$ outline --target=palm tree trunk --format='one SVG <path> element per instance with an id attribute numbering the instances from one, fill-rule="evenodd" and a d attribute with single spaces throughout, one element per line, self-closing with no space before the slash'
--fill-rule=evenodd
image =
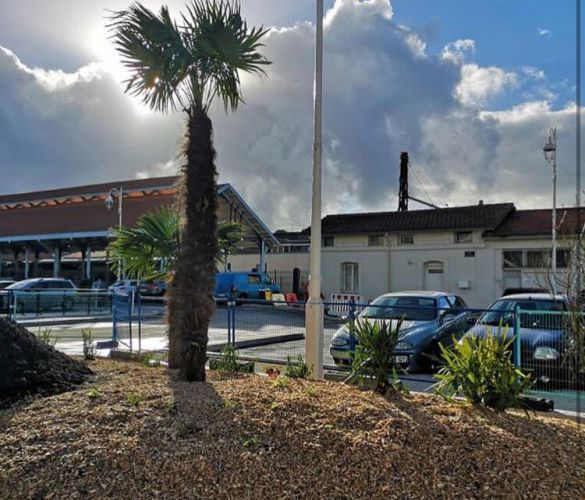
<path id="1" fill-rule="evenodd" d="M 168 312 L 169 326 L 169 365 L 179 368 L 181 378 L 191 381 L 204 381 L 209 322 L 213 314 L 215 305 L 212 297 L 216 270 L 217 241 L 216 198 L 216 170 L 214 162 L 215 153 L 212 143 L 212 124 L 204 109 L 200 107 L 192 107 L 189 112 L 186 152 L 186 163 L 182 168 L 182 183 L 179 199 L 185 215 L 185 220 L 181 238 L 181 247 L 171 287 Z"/>

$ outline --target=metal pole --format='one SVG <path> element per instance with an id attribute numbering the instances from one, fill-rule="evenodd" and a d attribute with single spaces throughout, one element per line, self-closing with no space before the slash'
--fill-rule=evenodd
<path id="1" fill-rule="evenodd" d="M 306 337 L 305 356 L 307 364 L 312 370 L 312 377 L 318 379 L 323 378 L 323 305 L 321 301 L 321 164 L 322 106 L 322 64 L 323 42 L 323 0 L 316 0 L 316 38 L 315 61 L 314 90 L 314 127 L 313 150 L 313 172 L 310 259 L 309 296 L 306 308 Z"/>
<path id="2" fill-rule="evenodd" d="M 119 217 L 118 226 L 121 230 L 123 222 L 123 186 L 120 186 L 119 192 L 118 205 L 118 215 Z M 118 280 L 122 279 L 122 262 L 120 258 L 118 261 Z"/>
<path id="3" fill-rule="evenodd" d="M 552 261 L 553 283 L 553 293 L 556 294 L 557 290 L 557 239 L 556 235 L 557 231 L 556 224 L 556 196 L 557 174 L 556 144 L 556 126 L 551 131 L 553 146 L 554 144 L 554 149 L 552 162 L 553 174 L 553 199 L 552 222 Z"/>

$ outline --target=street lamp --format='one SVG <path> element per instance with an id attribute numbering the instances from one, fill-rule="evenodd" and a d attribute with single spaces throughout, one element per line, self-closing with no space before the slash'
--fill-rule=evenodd
<path id="1" fill-rule="evenodd" d="M 556 295 L 556 273 L 557 269 L 556 250 L 556 181 L 557 177 L 556 172 L 557 168 L 556 155 L 557 148 L 556 147 L 557 129 L 554 127 L 550 129 L 547 141 L 543 149 L 545 160 L 552 165 L 553 198 L 552 219 L 552 259 L 553 291 Z"/>
<path id="2" fill-rule="evenodd" d="M 323 46 L 323 0 L 316 0 L 316 40 L 314 86 L 314 125 L 313 148 L 313 174 L 312 199 L 309 286 L 309 295 L 306 307 L 305 323 L 306 329 L 305 358 L 307 363 L 312 369 L 312 377 L 318 379 L 323 378 L 323 304 L 321 300 L 321 165 L 322 107 L 322 68 Z"/>
<path id="3" fill-rule="evenodd" d="M 123 188 L 121 185 L 120 188 L 113 188 L 109 191 L 107 196 L 105 200 L 105 205 L 108 210 L 112 209 L 114 205 L 114 198 L 118 198 L 118 227 L 121 228 L 123 219 Z M 118 261 L 118 279 L 121 279 L 122 268 L 122 264 L 120 258 Z"/>

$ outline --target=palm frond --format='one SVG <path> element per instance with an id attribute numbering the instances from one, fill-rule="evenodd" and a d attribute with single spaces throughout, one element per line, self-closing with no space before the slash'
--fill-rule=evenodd
<path id="1" fill-rule="evenodd" d="M 193 54 L 197 54 L 197 64 L 205 92 L 204 104 L 207 108 L 216 96 L 220 97 L 226 109 L 236 109 L 240 102 L 243 102 L 238 71 L 260 74 L 265 74 L 263 67 L 271 63 L 258 52 L 263 45 L 260 40 L 269 31 L 261 27 L 255 27 L 249 30 L 245 21 L 241 16 L 239 2 L 224 0 L 195 0 L 187 8 L 187 15 L 183 15 L 186 36 L 184 40 Z"/>
<path id="2" fill-rule="evenodd" d="M 249 29 L 241 15 L 239 2 L 230 0 L 193 0 L 182 17 L 182 25 L 178 26 L 171 18 L 167 7 L 162 7 L 158 15 L 139 3 L 134 3 L 128 9 L 113 13 L 109 26 L 115 45 L 131 75 L 127 82 L 126 92 L 142 98 L 143 102 L 155 110 L 164 112 L 192 106 L 208 108 L 216 97 L 220 98 L 226 110 L 235 110 L 243 100 L 239 71 L 265 75 L 263 67 L 271 63 L 258 51 L 263 45 L 261 41 L 268 31 L 261 26 Z"/>
<path id="3" fill-rule="evenodd" d="M 111 22 L 108 26 L 113 33 L 114 44 L 121 55 L 123 63 L 132 75 L 126 82 L 126 92 L 142 98 L 143 102 L 155 110 L 165 112 L 170 109 L 174 110 L 185 105 L 181 87 L 185 79 L 193 70 L 193 60 L 191 52 L 184 46 L 181 32 L 171 18 L 167 7 L 162 7 L 158 15 L 138 3 L 134 3 L 126 10 L 115 12 L 111 17 Z"/>

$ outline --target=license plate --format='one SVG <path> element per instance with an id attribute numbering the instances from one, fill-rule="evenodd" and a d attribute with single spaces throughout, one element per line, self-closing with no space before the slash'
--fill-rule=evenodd
<path id="1" fill-rule="evenodd" d="M 394 362 L 398 364 L 408 364 L 409 360 L 409 356 L 394 356 Z"/>

